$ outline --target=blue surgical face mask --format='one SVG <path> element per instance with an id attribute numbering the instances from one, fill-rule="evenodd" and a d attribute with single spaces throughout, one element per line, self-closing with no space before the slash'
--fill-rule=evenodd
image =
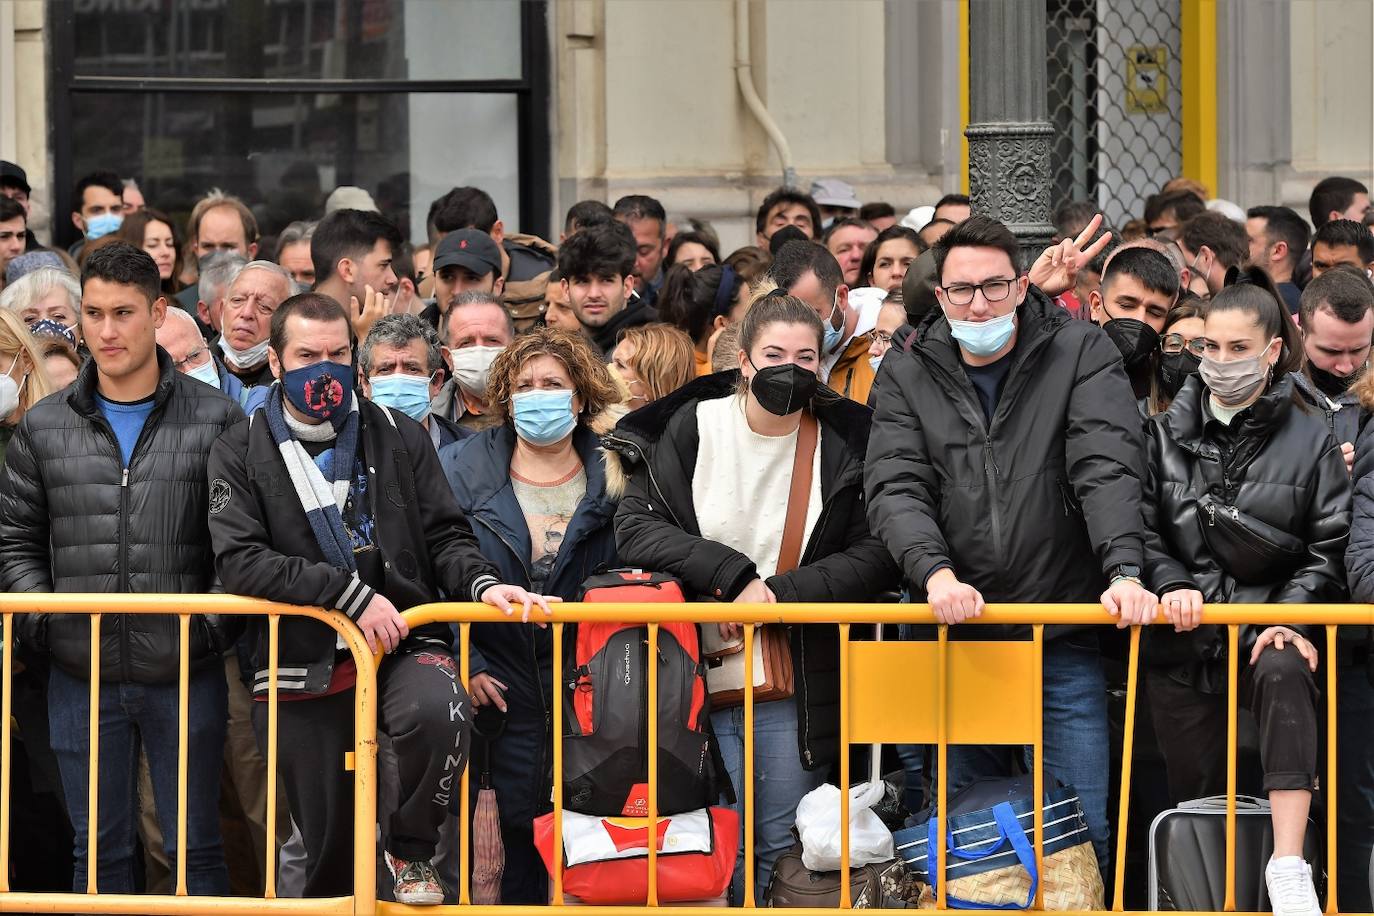
<path id="1" fill-rule="evenodd" d="M 200 366 L 187 370 L 185 374 L 215 388 L 220 388 L 220 379 L 215 361 L 211 358 Z"/>
<path id="2" fill-rule="evenodd" d="M 576 424 L 576 417 L 572 409 L 573 392 L 567 389 L 530 390 L 512 396 L 515 431 L 519 437 L 532 445 L 547 446 L 562 440 L 572 432 Z"/>
<path id="3" fill-rule="evenodd" d="M 875 356 L 877 357 L 870 356 L 869 359 L 870 366 L 875 374 L 877 373 L 883 360 L 883 356 Z"/>
<path id="4" fill-rule="evenodd" d="M 85 235 L 87 240 L 93 241 L 115 232 L 121 227 L 123 218 L 121 214 L 105 212 L 92 217 L 86 221 Z"/>
<path id="5" fill-rule="evenodd" d="M 351 365 L 324 360 L 286 372 L 280 377 L 285 396 L 298 411 L 314 419 L 331 421 L 337 428 L 350 411 L 353 393 L 353 371 Z"/>
<path id="6" fill-rule="evenodd" d="M 371 390 L 371 398 L 375 403 L 401 411 L 419 423 L 430 413 L 430 378 L 425 376 L 402 374 L 397 373 L 370 378 Z"/>
<path id="7" fill-rule="evenodd" d="M 975 356 L 989 356 L 998 352 L 1007 344 L 1015 330 L 1015 310 L 1005 315 L 979 322 L 953 319 L 946 316 L 951 329 L 951 335 L 967 352 Z"/>
<path id="8" fill-rule="evenodd" d="M 838 309 L 838 292 L 837 292 L 829 315 L 823 322 L 823 351 L 827 354 L 831 353 L 839 346 L 844 330 L 843 321 L 840 327 L 834 327 L 833 321 Z"/>

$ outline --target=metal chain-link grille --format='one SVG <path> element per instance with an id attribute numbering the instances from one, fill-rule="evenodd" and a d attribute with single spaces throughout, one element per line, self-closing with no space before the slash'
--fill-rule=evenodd
<path id="1" fill-rule="evenodd" d="M 1143 214 L 1145 199 L 1181 172 L 1181 137 L 1180 0 L 1136 0 L 1129 4 L 1095 0 L 1047 0 L 1048 106 L 1055 133 L 1050 162 L 1054 206 L 1076 200 L 1096 202 L 1108 225 L 1118 228 Z"/>

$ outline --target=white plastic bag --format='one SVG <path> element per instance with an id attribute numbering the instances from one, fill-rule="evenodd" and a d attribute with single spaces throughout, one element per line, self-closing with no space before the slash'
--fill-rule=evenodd
<path id="1" fill-rule="evenodd" d="M 795 825 L 803 846 L 802 859 L 804 866 L 813 871 L 838 871 L 841 865 L 840 804 L 840 790 L 832 784 L 824 784 L 803 797 L 798 806 Z M 877 815 L 870 809 L 884 798 L 885 787 L 881 781 L 869 781 L 850 787 L 850 867 L 887 861 L 894 857 L 894 844 L 892 835 Z"/>

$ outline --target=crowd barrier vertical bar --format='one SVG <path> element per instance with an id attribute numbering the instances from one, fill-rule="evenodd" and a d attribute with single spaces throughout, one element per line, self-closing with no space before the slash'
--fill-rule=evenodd
<path id="1" fill-rule="evenodd" d="M 1327 772 L 1325 789 L 1327 818 L 1326 852 L 1327 856 L 1327 897 L 1326 912 L 1330 914 L 1338 913 L 1337 834 L 1339 804 L 1337 792 L 1337 713 L 1338 683 L 1337 678 L 1338 638 L 1337 625 L 1326 625 L 1326 630 L 1327 758 Z"/>
<path id="2" fill-rule="evenodd" d="M 101 613 L 91 614 L 91 635 L 89 695 L 89 730 L 87 848 L 87 894 L 98 894 L 97 877 L 98 848 L 97 844 L 98 824 L 99 740 L 101 673 L 100 643 Z"/>
<path id="3" fill-rule="evenodd" d="M 353 753 L 354 775 L 354 860 L 353 903 L 357 916 L 371 916 L 376 912 L 377 896 L 377 736 L 376 722 L 378 711 L 377 690 L 377 666 L 372 652 L 361 632 L 350 622 L 340 635 L 344 636 L 356 665 Z"/>
<path id="4" fill-rule="evenodd" d="M 1044 876 L 1044 777 L 1043 722 L 1044 695 L 1043 690 L 1044 624 L 1034 624 L 1033 629 L 1033 696 L 1038 698 L 1034 714 L 1033 776 L 1034 806 L 1033 813 L 1034 841 L 1037 875 Z M 1034 910 L 1044 910 L 1044 880 L 1037 880 Z"/>
<path id="5" fill-rule="evenodd" d="M 12 632 L 16 618 L 11 614 L 0 617 L 0 637 L 3 641 L 3 670 L 0 674 L 0 731 L 0 893 L 8 893 L 10 889 L 8 879 L 10 864 L 10 807 L 12 718 L 13 639 Z"/>
<path id="6" fill-rule="evenodd" d="M 175 895 L 187 896 L 186 869 L 187 802 L 189 771 L 189 664 L 191 615 L 182 612 L 178 617 L 180 635 L 179 648 L 178 701 L 178 772 L 177 795 L 177 854 L 175 880 Z"/>
<path id="7" fill-rule="evenodd" d="M 1112 910 L 1116 912 L 1124 912 L 1124 889 L 1132 776 L 1132 765 L 1139 669 L 1139 650 L 1142 627 L 1136 626 L 1131 628 L 1126 691 L 1126 705 L 1122 753 L 1122 764 Z"/>
<path id="8" fill-rule="evenodd" d="M 1238 694 L 1238 671 L 1239 627 L 1233 624 L 1228 626 L 1228 683 L 1227 706 L 1228 732 L 1227 755 L 1227 802 L 1226 819 L 1225 898 L 1223 909 L 1228 912 L 1235 911 L 1236 818 L 1238 716 L 1237 708 Z"/>
<path id="9" fill-rule="evenodd" d="M 647 847 L 648 851 L 647 906 L 658 907 L 657 876 L 657 840 L 659 729 L 659 676 L 658 651 L 659 625 L 651 622 L 648 626 L 648 642 L 646 656 L 647 682 L 648 693 L 647 712 L 648 729 L 647 756 L 648 789 L 647 798 Z"/>
<path id="10" fill-rule="evenodd" d="M 756 635 L 755 624 L 745 624 L 743 628 L 744 674 L 743 708 L 744 760 L 741 783 L 743 794 L 744 865 L 743 873 L 747 879 L 743 882 L 745 908 L 756 908 L 754 877 L 757 871 L 754 846 L 754 743 L 753 648 Z"/>
<path id="11" fill-rule="evenodd" d="M 275 899 L 277 840 L 277 822 L 278 696 L 278 665 L 280 614 L 273 613 L 268 615 L 268 635 L 269 639 L 267 715 L 267 757 L 266 832 L 264 874 L 264 899 Z"/>
<path id="12" fill-rule="evenodd" d="M 947 818 L 948 784 L 950 778 L 948 759 L 948 625 L 940 625 L 938 630 L 937 671 L 937 772 L 936 776 L 937 794 L 937 830 L 940 839 L 934 851 L 927 850 L 927 863 L 929 875 L 938 888 L 936 906 L 938 910 L 947 910 L 947 884 L 945 866 L 947 853 L 946 846 L 948 830 Z M 935 871 L 929 872 L 931 854 L 935 855 Z"/>
<path id="13" fill-rule="evenodd" d="M 851 782 L 849 736 L 850 729 L 847 691 L 848 685 L 848 659 L 850 632 L 850 624 L 839 624 L 840 653 L 839 658 L 839 680 L 841 696 L 839 729 L 840 778 L 840 909 L 852 908 L 850 873 L 850 786 Z"/>
<path id="14" fill-rule="evenodd" d="M 466 905 L 471 903 L 470 847 L 472 840 L 472 832 L 470 808 L 470 768 L 468 773 L 459 774 L 460 789 L 459 840 L 459 873 L 456 884 L 459 890 L 459 904 Z M 471 704 L 470 677 L 470 644 L 471 622 L 464 621 L 459 623 L 460 669 L 461 682 L 469 692 L 470 707 L 475 720 L 476 708 Z M 471 767 L 471 753 L 470 749 L 469 768 Z"/>
<path id="15" fill-rule="evenodd" d="M 558 906 L 564 905 L 563 880 L 564 845 L 562 820 L 563 810 L 563 714 L 564 710 L 562 700 L 564 623 L 554 623 L 552 638 L 552 712 L 553 774 L 553 844 L 551 856 L 554 866 L 551 877 L 553 882 L 552 903 Z"/>

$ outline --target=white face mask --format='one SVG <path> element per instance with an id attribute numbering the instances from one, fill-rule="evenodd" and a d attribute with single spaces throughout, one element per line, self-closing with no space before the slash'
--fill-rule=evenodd
<path id="1" fill-rule="evenodd" d="M 10 366 L 4 374 L 0 375 L 0 422 L 6 419 L 21 405 L 19 400 L 21 385 L 15 382 L 9 373 L 17 363 L 18 355 L 17 352 Z M 22 381 L 27 382 L 27 372 Z"/>
<path id="2" fill-rule="evenodd" d="M 452 372 L 459 386 L 472 397 L 485 398 L 492 363 L 497 355 L 503 351 L 504 347 L 477 346 L 450 350 L 449 354 Z"/>
<path id="3" fill-rule="evenodd" d="M 268 338 L 244 350 L 239 350 L 230 345 L 225 337 L 220 337 L 219 346 L 226 360 L 235 368 L 242 370 L 252 369 L 266 363 L 269 344 Z"/>
<path id="4" fill-rule="evenodd" d="M 200 366 L 186 371 L 186 375 L 216 388 L 220 388 L 220 379 L 214 359 L 208 359 L 206 363 Z"/>

